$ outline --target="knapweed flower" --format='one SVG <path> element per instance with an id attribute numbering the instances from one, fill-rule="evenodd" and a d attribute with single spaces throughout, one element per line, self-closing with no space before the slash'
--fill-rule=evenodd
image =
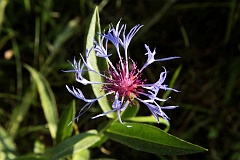
<path id="1" fill-rule="evenodd" d="M 121 113 L 125 108 L 134 104 L 133 100 L 137 100 L 141 103 L 148 107 L 148 108 L 159 123 L 159 116 L 163 117 L 168 122 L 168 116 L 161 110 L 166 109 L 172 109 L 178 106 L 165 106 L 163 107 L 159 105 L 159 102 L 168 100 L 157 97 L 160 90 L 172 90 L 177 92 L 177 90 L 168 87 L 164 82 L 166 78 L 167 74 L 166 68 L 162 67 L 162 72 L 160 73 L 158 81 L 152 84 L 147 83 L 149 80 L 141 78 L 143 70 L 151 64 L 155 62 L 170 60 L 180 57 L 172 57 L 159 59 L 155 59 L 156 50 L 151 51 L 148 45 L 145 44 L 147 59 L 144 65 L 140 68 L 138 68 L 136 63 L 128 55 L 128 48 L 131 41 L 134 36 L 139 30 L 144 25 L 135 25 L 127 34 L 126 24 L 121 25 L 119 20 L 115 28 L 110 24 L 109 30 L 105 33 L 100 34 L 101 38 L 100 42 L 94 41 L 93 47 L 86 51 L 85 59 L 82 54 L 80 54 L 81 60 L 77 61 L 76 62 L 76 58 L 71 64 L 74 70 L 66 71 L 67 72 L 75 72 L 76 81 L 84 85 L 94 84 L 97 85 L 101 85 L 103 90 L 105 91 L 105 94 L 99 97 L 93 99 L 89 99 L 85 98 L 84 94 L 80 89 L 73 87 L 71 88 L 67 86 L 68 91 L 76 97 L 86 102 L 75 119 L 79 120 L 78 119 L 86 110 L 90 108 L 93 103 L 97 101 L 101 98 L 105 96 L 112 95 L 112 110 L 98 115 L 91 118 L 95 118 L 106 115 L 112 112 L 117 112 L 119 121 L 123 123 L 121 119 Z M 96 57 L 104 58 L 108 64 L 108 70 L 102 71 L 102 73 L 98 73 L 92 66 L 89 61 L 89 54 L 96 54 Z M 86 71 L 95 73 L 103 77 L 104 82 L 93 82 L 83 77 L 83 72 L 87 72 Z M 119 60 L 117 63 L 113 63 L 110 59 L 112 54 L 108 53 L 108 45 L 109 43 L 113 45 L 116 50 Z M 92 52 L 93 49 L 96 52 Z"/>

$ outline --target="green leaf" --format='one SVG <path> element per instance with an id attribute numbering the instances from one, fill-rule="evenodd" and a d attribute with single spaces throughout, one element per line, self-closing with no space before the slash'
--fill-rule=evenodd
<path id="1" fill-rule="evenodd" d="M 45 153 L 45 149 L 46 147 L 43 141 L 39 139 L 38 139 L 34 142 L 34 146 L 33 150 L 36 155 L 39 154 L 44 154 Z"/>
<path id="2" fill-rule="evenodd" d="M 74 154 L 72 160 L 89 160 L 90 158 L 90 151 L 87 149 L 85 149 L 79 152 Z"/>
<path id="3" fill-rule="evenodd" d="M 4 12 L 6 7 L 8 3 L 8 0 L 1 0 L 0 3 L 0 30 L 1 32 L 1 28 L 3 21 L 4 23 L 4 17 L 5 13 Z"/>
<path id="4" fill-rule="evenodd" d="M 22 127 L 18 129 L 18 131 L 17 138 L 21 138 L 25 137 L 30 134 L 39 132 L 44 133 L 45 133 L 49 130 L 46 129 L 46 125 L 44 124 L 40 124 L 42 125 L 34 125 L 20 126 Z"/>
<path id="5" fill-rule="evenodd" d="M 34 155 L 30 156 L 32 155 L 28 156 L 23 156 L 15 158 L 14 160 L 48 160 L 48 158 L 44 158 Z"/>
<path id="6" fill-rule="evenodd" d="M 47 43 L 47 46 L 50 52 L 50 53 L 46 58 L 46 60 L 42 66 L 40 71 L 46 76 L 46 75 L 50 74 L 51 70 L 50 68 L 52 67 L 51 64 L 56 58 L 58 55 L 59 57 L 62 52 L 59 50 L 62 50 L 62 47 L 66 41 L 67 41 L 78 33 L 80 29 L 79 22 L 80 22 L 80 18 L 78 17 L 69 21 L 64 27 L 60 33 L 58 33 L 58 34 L 54 40 L 53 44 Z M 42 23 L 41 26 L 43 25 Z M 48 14 L 47 15 L 48 17 Z"/>
<path id="7" fill-rule="evenodd" d="M 156 118 L 152 115 L 150 116 L 143 116 L 131 117 L 126 119 L 127 121 L 138 122 L 144 122 L 151 123 L 155 123 L 157 122 Z M 167 132 L 168 132 L 170 128 L 170 127 L 169 123 L 165 121 L 166 120 L 161 117 L 159 117 L 159 123 L 163 124 L 167 127 L 162 131 Z"/>
<path id="8" fill-rule="evenodd" d="M 115 123 L 107 130 L 106 135 L 111 139 L 121 143 L 129 147 L 133 148 L 137 150 L 148 152 L 160 155 L 180 155 L 196 153 L 206 151 L 208 150 L 206 149 L 194 144 L 192 144 L 176 137 L 165 132 L 156 127 L 144 124 L 132 123 L 128 123 L 125 125 L 132 126 L 131 128 L 126 127 L 126 126 L 119 123 Z"/>
<path id="9" fill-rule="evenodd" d="M 121 115 L 122 120 L 129 119 L 127 118 L 135 117 L 137 114 L 139 110 L 139 102 L 138 101 L 134 101 L 135 104 L 133 105 L 128 105 L 128 106 Z"/>
<path id="10" fill-rule="evenodd" d="M 75 18 L 69 21 L 62 31 L 62 32 L 58 34 L 53 43 L 54 48 L 56 49 L 60 49 L 63 44 L 76 34 L 79 30 L 80 26 L 79 27 L 80 18 L 78 17 Z"/>
<path id="11" fill-rule="evenodd" d="M 56 138 L 58 118 L 58 114 L 57 109 L 55 98 L 52 90 L 48 82 L 44 76 L 39 72 L 30 66 L 29 65 L 25 65 L 25 67 L 30 73 L 33 78 L 33 79 L 36 84 L 39 94 L 45 117 L 48 123 L 49 128 L 51 136 L 54 140 Z"/>
<path id="12" fill-rule="evenodd" d="M 131 117 L 126 119 L 132 121 L 137 122 L 141 122 L 156 123 L 157 122 L 156 118 L 153 116 L 139 116 L 135 117 Z M 159 117 L 159 119 L 160 123 L 165 122 L 163 121 L 167 122 L 161 117 Z"/>
<path id="13" fill-rule="evenodd" d="M 22 98 L 21 102 L 14 107 L 13 114 L 12 113 L 8 129 L 9 133 L 14 137 L 20 131 L 19 128 L 19 127 L 21 123 L 24 119 L 27 114 L 28 114 L 29 110 L 30 107 L 32 103 L 35 98 L 37 92 L 36 90 L 36 86 L 32 83 L 28 86 L 30 87 L 26 89 L 26 92 Z"/>
<path id="14" fill-rule="evenodd" d="M 73 100 L 70 105 L 70 107 L 67 107 L 60 118 L 60 120 L 58 126 L 56 142 L 58 143 L 70 136 L 71 136 L 73 129 L 73 122 L 72 124 L 68 126 L 69 122 L 74 118 L 76 110 L 75 105 L 75 100 Z"/>
<path id="15" fill-rule="evenodd" d="M 131 105 L 128 106 L 121 115 L 121 117 L 123 120 L 124 121 L 139 122 L 156 123 L 157 123 L 157 121 L 155 117 L 153 116 L 138 116 L 136 117 L 137 114 L 139 110 L 139 103 L 138 101 L 134 101 L 135 104 L 131 106 Z M 168 132 L 168 131 L 170 127 L 169 123 L 168 123 L 161 117 L 159 117 L 159 121 L 160 123 L 165 125 L 167 127 L 164 130 L 164 132 Z"/>
<path id="16" fill-rule="evenodd" d="M 17 156 L 13 153 L 16 151 L 16 147 L 13 139 L 9 133 L 1 126 L 0 127 L 0 159 L 12 159 L 16 157 Z"/>
<path id="17" fill-rule="evenodd" d="M 86 149 L 90 147 L 94 144 L 100 140 L 100 138 L 97 134 L 97 131 L 95 130 L 91 130 L 91 131 L 84 133 L 82 133 L 78 135 L 76 135 L 63 141 L 56 146 L 54 154 L 52 158 L 53 159 L 57 159 L 65 157 L 69 155 L 72 155 Z"/>
<path id="18" fill-rule="evenodd" d="M 95 34 L 97 32 L 101 32 L 100 26 L 100 22 L 98 8 L 96 7 L 93 14 L 90 24 L 87 36 L 86 43 L 86 49 L 90 50 L 93 47 Z M 104 68 L 108 65 L 107 64 L 104 58 L 97 58 L 94 50 L 92 50 L 89 56 L 89 61 L 92 66 L 98 73 L 102 73 Z M 102 97 L 102 98 L 98 100 L 98 102 L 104 113 L 112 109 L 111 108 L 108 102 L 107 97 Z M 99 97 L 105 94 L 103 90 L 102 92 L 102 86 L 97 84 L 93 84 L 92 87 L 94 93 L 96 97 Z M 91 72 L 89 72 L 89 79 L 94 82 L 103 82 L 103 80 L 101 76 L 95 73 Z M 108 117 L 113 117 L 113 113 L 111 113 L 106 116 Z M 97 39 L 98 41 L 99 39 L 99 35 Z M 101 70 L 102 72 L 99 71 Z"/>

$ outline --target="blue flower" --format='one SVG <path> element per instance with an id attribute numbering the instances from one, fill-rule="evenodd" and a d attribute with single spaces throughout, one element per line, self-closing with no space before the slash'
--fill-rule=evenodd
<path id="1" fill-rule="evenodd" d="M 120 20 L 114 29 L 114 25 L 110 25 L 109 30 L 105 33 L 100 34 L 101 38 L 100 42 L 94 41 L 94 46 L 90 50 L 86 50 L 85 59 L 81 53 L 80 55 L 81 59 L 77 62 L 75 58 L 72 64 L 70 61 L 70 63 L 74 69 L 66 72 L 74 72 L 75 74 L 76 81 L 84 85 L 95 84 L 102 85 L 102 90 L 106 90 L 106 94 L 96 98 L 92 99 L 86 99 L 81 90 L 74 87 L 70 88 L 71 87 L 66 86 L 68 91 L 73 95 L 86 103 L 80 111 L 78 115 L 74 120 L 79 118 L 83 113 L 91 107 L 94 102 L 103 97 L 109 95 L 113 95 L 114 99 L 112 106 L 112 110 L 98 115 L 91 118 L 96 118 L 102 116 L 104 116 L 112 112 L 117 112 L 118 118 L 121 124 L 122 122 L 121 117 L 121 112 L 125 110 L 128 106 L 134 104 L 133 100 L 135 99 L 142 103 L 149 108 L 150 111 L 159 123 L 159 116 L 163 117 L 167 122 L 169 118 L 162 110 L 165 109 L 172 109 L 178 106 L 166 106 L 164 107 L 159 105 L 159 102 L 165 101 L 169 99 L 170 97 L 166 99 L 162 99 L 158 97 L 159 90 L 171 90 L 177 92 L 179 91 L 168 87 L 164 82 L 167 75 L 167 71 L 163 66 L 163 71 L 160 73 L 159 80 L 152 84 L 148 84 L 146 79 L 141 78 L 143 70 L 151 64 L 155 62 L 170 60 L 175 59 L 180 57 L 171 57 L 159 59 L 155 59 L 156 49 L 152 51 L 150 50 L 149 46 L 145 44 L 147 59 L 146 63 L 139 69 L 136 64 L 128 55 L 128 48 L 131 41 L 134 36 L 144 25 L 135 25 L 127 34 L 126 31 L 127 25 L 125 24 L 120 25 Z M 97 57 L 105 59 L 108 64 L 109 68 L 107 71 L 102 71 L 102 73 L 98 73 L 91 65 L 89 62 L 89 55 L 92 49 L 94 50 Z M 90 71 L 103 77 L 104 82 L 93 82 L 83 77 L 83 72 L 87 72 L 85 71 Z M 108 49 L 107 47 L 109 43 L 113 44 L 115 48 L 119 58 L 119 62 L 115 64 L 110 60 L 111 54 L 108 53 Z M 120 47 L 122 47 L 124 53 L 120 53 Z"/>

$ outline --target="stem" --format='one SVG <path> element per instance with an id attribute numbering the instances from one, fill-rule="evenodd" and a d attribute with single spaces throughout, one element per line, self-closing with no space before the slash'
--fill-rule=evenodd
<path id="1" fill-rule="evenodd" d="M 117 48 L 117 52 L 119 57 L 122 69 L 124 72 L 124 68 L 122 60 L 120 53 L 119 48 Z"/>
<path id="2" fill-rule="evenodd" d="M 125 50 L 125 54 L 126 66 L 125 65 L 126 69 L 126 78 L 130 77 L 129 76 L 129 69 L 128 64 L 127 51 L 127 47 Z"/>

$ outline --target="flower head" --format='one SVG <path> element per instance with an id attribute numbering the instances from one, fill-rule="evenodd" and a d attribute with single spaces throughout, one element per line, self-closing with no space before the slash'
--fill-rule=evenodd
<path id="1" fill-rule="evenodd" d="M 160 73 L 159 80 L 152 84 L 147 84 L 147 79 L 143 79 L 141 76 L 144 69 L 154 62 L 163 61 L 174 59 L 180 57 L 172 57 L 159 59 L 155 59 L 156 49 L 152 51 L 150 50 L 149 46 L 145 44 L 147 59 L 144 65 L 140 68 L 138 68 L 136 63 L 128 55 L 128 47 L 131 41 L 134 36 L 139 30 L 144 25 L 135 25 L 127 34 L 126 28 L 126 24 L 120 25 L 120 20 L 115 27 L 111 25 L 106 33 L 100 34 L 101 38 L 100 42 L 94 41 L 94 45 L 91 49 L 86 51 L 86 55 L 84 59 L 82 54 L 80 54 L 81 59 L 77 62 L 75 58 L 72 64 L 74 70 L 66 71 L 67 72 L 75 72 L 76 81 L 84 85 L 95 84 L 102 85 L 102 90 L 106 91 L 106 93 L 99 97 L 92 99 L 86 99 L 81 90 L 74 87 L 71 89 L 67 86 L 68 91 L 76 97 L 86 102 L 86 105 L 80 110 L 79 115 L 74 119 L 78 119 L 86 110 L 90 108 L 92 104 L 102 97 L 109 95 L 113 95 L 112 110 L 98 115 L 92 118 L 95 118 L 106 115 L 112 112 L 117 112 L 119 121 L 123 123 L 121 119 L 121 112 L 134 103 L 133 100 L 137 100 L 149 108 L 150 111 L 159 123 L 159 116 L 163 117 L 168 122 L 168 116 L 161 110 L 166 109 L 172 109 L 178 106 L 167 106 L 163 107 L 159 105 L 159 101 L 165 101 L 168 99 L 162 99 L 158 97 L 159 90 L 172 90 L 178 92 L 177 90 L 168 87 L 164 82 L 167 75 L 167 71 L 163 66 L 163 71 Z M 91 65 L 89 62 L 89 55 L 92 49 L 94 50 L 97 57 L 105 59 L 109 67 L 107 71 L 102 71 L 102 73 L 98 73 Z M 103 82 L 93 82 L 83 77 L 82 73 L 88 71 L 93 72 L 101 76 L 102 76 L 105 81 Z M 108 47 L 107 49 L 109 43 L 112 43 L 116 50 L 117 54 L 119 58 L 119 62 L 113 63 L 110 59 L 112 55 L 108 53 Z M 123 54 L 120 50 L 120 46 L 123 50 Z"/>

